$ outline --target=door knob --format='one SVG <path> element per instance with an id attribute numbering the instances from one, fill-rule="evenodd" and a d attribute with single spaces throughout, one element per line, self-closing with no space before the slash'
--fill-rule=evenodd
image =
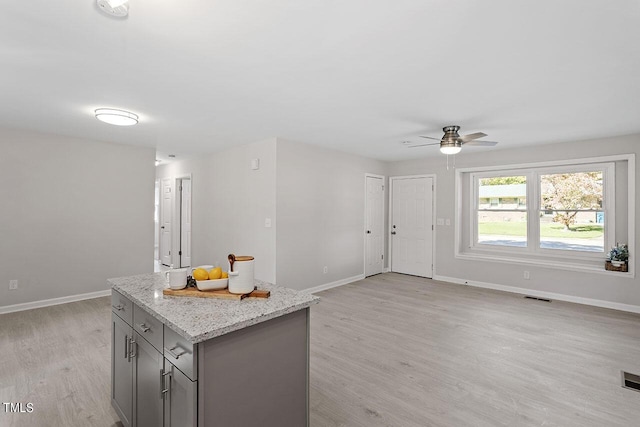
<path id="1" fill-rule="evenodd" d="M 367 234 L 371 234 L 371 231 L 369 230 L 366 231 Z"/>
<path id="2" fill-rule="evenodd" d="M 392 235 L 396 235 L 396 232 L 394 231 L 391 232 Z"/>

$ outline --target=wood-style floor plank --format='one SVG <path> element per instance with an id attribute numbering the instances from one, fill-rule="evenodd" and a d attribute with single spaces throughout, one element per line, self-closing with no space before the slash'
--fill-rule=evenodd
<path id="1" fill-rule="evenodd" d="M 323 301 L 311 309 L 311 423 L 313 427 L 346 426 L 640 426 L 640 393 L 621 388 L 620 369 L 640 373 L 640 315 L 559 302 L 548 303 L 525 299 L 520 295 L 442 283 L 420 278 L 395 274 L 382 274 L 351 284 L 319 293 Z"/>
<path id="2" fill-rule="evenodd" d="M 381 275 L 320 293 L 321 303 L 311 308 L 311 427 L 442 426 L 598 426 L 640 426 L 640 393 L 620 387 L 620 369 L 640 374 L 640 315 L 559 302 L 548 303 L 526 300 L 519 295 L 443 283 L 390 273 Z M 61 426 L 119 426 L 117 416 L 110 405 L 110 301 L 108 297 L 0 316 L 0 402 L 33 402 L 35 411 L 30 414 L 5 414 L 0 406 L 0 426 L 20 427 Z"/>
<path id="3" fill-rule="evenodd" d="M 20 312 L 0 315 L 0 402 L 10 402 L 33 403 L 33 413 L 5 413 L 4 405 L 0 406 L 0 426 L 6 427 L 75 426 L 122 426 L 110 403 L 110 349 L 111 345 L 110 328 L 111 308 L 109 296 L 95 299 Z"/>

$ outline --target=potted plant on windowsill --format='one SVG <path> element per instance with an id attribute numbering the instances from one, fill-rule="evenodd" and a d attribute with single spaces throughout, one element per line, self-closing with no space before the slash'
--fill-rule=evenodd
<path id="1" fill-rule="evenodd" d="M 624 244 L 616 244 L 616 246 L 611 249 L 604 267 L 608 270 L 617 271 L 628 271 L 627 262 L 628 262 L 629 254 L 628 245 Z"/>

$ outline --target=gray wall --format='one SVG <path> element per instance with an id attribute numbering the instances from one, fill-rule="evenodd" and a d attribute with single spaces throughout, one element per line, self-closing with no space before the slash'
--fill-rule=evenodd
<path id="1" fill-rule="evenodd" d="M 192 175 L 193 194 L 193 264 L 224 263 L 229 252 L 256 256 L 256 277 L 301 290 L 342 281 L 363 275 L 364 237 L 364 173 L 393 176 L 429 173 L 437 175 L 437 217 L 454 219 L 455 170 L 446 170 L 445 156 L 389 163 L 275 138 L 205 156 L 153 168 L 154 150 L 19 131 L 0 130 L 0 170 L 3 177 L 0 192 L 5 208 L 0 211 L 0 306 L 106 290 L 105 278 L 152 271 L 154 173 L 159 178 Z M 436 227 L 435 275 L 640 306 L 640 277 L 633 279 L 530 266 L 531 280 L 524 280 L 522 265 L 457 259 L 454 255 L 454 225 Z M 465 152 L 455 157 L 457 167 L 489 166 L 640 152 L 640 135 L 617 138 L 554 144 L 543 147 Z M 19 279 L 19 291 L 8 291 L 9 279 Z M 260 158 L 260 169 L 254 172 L 249 166 L 251 159 Z M 265 227 L 265 218 L 271 218 L 272 228 Z"/>
<path id="2" fill-rule="evenodd" d="M 364 274 L 364 251 L 365 173 L 387 175 L 387 163 L 310 145 L 278 139 L 277 150 L 277 255 L 276 268 L 278 284 L 297 289 L 311 288 Z M 328 273 L 323 273 L 324 265 L 328 267 Z"/>
<path id="3" fill-rule="evenodd" d="M 228 252 L 255 256 L 255 277 L 259 279 L 298 289 L 304 289 L 362 275 L 364 266 L 364 173 L 386 174 L 386 163 L 313 146 L 274 138 L 230 149 L 195 159 L 182 160 L 157 168 L 157 179 L 192 174 L 193 215 L 192 220 L 193 264 L 224 264 Z M 260 158 L 260 170 L 250 170 L 250 160 Z M 265 227 L 266 218 L 271 219 L 271 227 Z M 328 266 L 328 274 L 323 273 L 323 266 Z"/>
<path id="4" fill-rule="evenodd" d="M 192 178 L 192 262 L 194 266 L 205 264 L 221 265 L 226 270 L 228 253 L 255 256 L 255 278 L 261 280 L 275 283 L 276 252 L 276 139 L 267 140 L 236 147 L 216 153 L 192 159 L 177 161 L 157 168 L 157 180 L 167 177 L 174 178 L 191 174 Z M 250 165 L 251 159 L 260 159 L 260 166 L 258 170 L 251 170 Z M 271 219 L 271 227 L 265 227 L 266 218 Z"/>
<path id="5" fill-rule="evenodd" d="M 613 275 L 594 274 L 532 266 L 482 261 L 475 261 L 456 259 L 454 255 L 454 231 L 455 173 L 453 169 L 446 170 L 446 156 L 438 156 L 434 158 L 395 162 L 390 165 L 389 175 L 394 176 L 427 173 L 437 174 L 436 202 L 437 218 L 451 218 L 452 226 L 436 226 L 437 246 L 435 268 L 437 275 L 452 278 L 534 290 L 605 301 L 640 306 L 640 275 L 633 278 L 624 278 Z M 640 134 L 625 137 L 553 144 L 542 146 L 516 149 L 492 150 L 467 150 L 456 156 L 456 167 L 461 168 L 539 162 L 545 161 L 603 156 L 617 154 L 640 153 Z M 531 280 L 523 280 L 523 270 L 530 270 Z M 635 225 L 636 231 L 640 230 L 640 222 L 636 214 Z M 636 206 L 640 206 L 636 195 Z M 638 178 L 636 170 L 636 184 Z"/>
<path id="6" fill-rule="evenodd" d="M 22 131 L 0 130 L 0 199 L 3 205 L 0 214 L 0 307 L 10 305 L 94 292 L 108 289 L 106 278 L 153 271 L 153 244 L 154 166 L 155 150 Z M 9 291 L 8 285 L 11 279 L 19 279 L 19 290 Z"/>

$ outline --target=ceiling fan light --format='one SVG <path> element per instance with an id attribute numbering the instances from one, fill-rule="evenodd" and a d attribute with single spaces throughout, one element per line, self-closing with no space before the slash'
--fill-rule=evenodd
<path id="1" fill-rule="evenodd" d="M 123 18 L 127 16 L 129 8 L 128 0 L 96 0 L 97 5 L 99 10 L 110 16 L 119 18 Z"/>
<path id="2" fill-rule="evenodd" d="M 107 3 L 114 9 L 127 3 L 128 3 L 128 0 L 107 0 Z"/>
<path id="3" fill-rule="evenodd" d="M 460 146 L 452 145 L 444 145 L 440 147 L 441 154 L 442 153 L 448 155 L 453 155 L 458 153 L 462 150 Z"/>
<path id="4" fill-rule="evenodd" d="M 129 126 L 134 125 L 138 123 L 138 115 L 124 110 L 112 109 L 105 108 L 101 108 L 94 111 L 96 118 L 101 121 L 110 124 L 120 126 Z"/>

